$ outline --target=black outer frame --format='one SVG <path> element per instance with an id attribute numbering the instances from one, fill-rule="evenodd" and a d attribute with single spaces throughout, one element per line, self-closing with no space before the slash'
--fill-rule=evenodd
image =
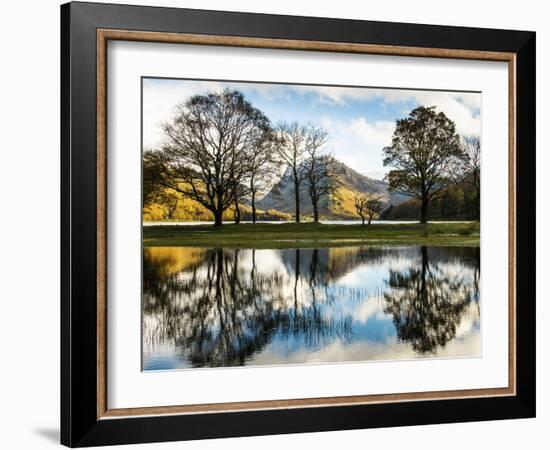
<path id="1" fill-rule="evenodd" d="M 70 447 L 321 431 L 534 417 L 536 408 L 535 381 L 535 32 L 530 32 L 320 18 L 73 2 L 61 6 L 61 443 Z M 97 318 L 96 150 L 96 33 L 97 28 L 287 39 L 504 52 L 516 53 L 516 274 L 516 372 L 517 396 L 491 397 L 289 409 L 106 419 L 97 420 Z"/>

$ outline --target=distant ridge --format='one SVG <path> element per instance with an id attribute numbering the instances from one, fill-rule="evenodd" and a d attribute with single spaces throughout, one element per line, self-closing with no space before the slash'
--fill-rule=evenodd
<path id="1" fill-rule="evenodd" d="M 361 174 L 339 161 L 335 160 L 336 168 L 339 175 L 339 186 L 337 190 L 337 195 L 329 199 L 327 195 L 322 199 L 319 206 L 321 219 L 343 219 L 358 218 L 354 205 L 354 199 L 356 195 L 364 193 L 375 193 L 387 206 L 400 204 L 409 198 L 403 195 L 389 192 L 387 183 Z M 290 167 L 285 170 L 282 177 L 258 203 L 258 207 L 265 210 L 275 210 L 290 214 L 294 213 L 294 193 Z M 313 213 L 312 206 L 307 191 L 306 181 L 303 181 L 300 191 L 300 201 L 301 214 L 307 216 Z"/>

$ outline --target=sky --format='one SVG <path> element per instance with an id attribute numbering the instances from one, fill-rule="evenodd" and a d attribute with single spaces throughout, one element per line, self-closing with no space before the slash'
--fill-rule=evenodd
<path id="1" fill-rule="evenodd" d="M 435 106 L 438 111 L 443 111 L 456 125 L 458 133 L 462 135 L 481 135 L 481 93 L 409 90 L 403 89 L 272 84 L 247 82 L 229 82 L 197 80 L 143 78 L 143 145 L 145 149 L 158 147 L 163 141 L 162 124 L 173 119 L 175 106 L 195 94 L 210 92 L 219 92 L 226 88 L 240 90 L 253 106 L 259 109 L 275 124 L 281 121 L 319 124 L 328 131 L 329 138 L 324 150 L 358 172 L 381 180 L 391 168 L 383 166 L 382 149 L 390 144 L 396 120 L 404 118 L 417 106 Z"/>

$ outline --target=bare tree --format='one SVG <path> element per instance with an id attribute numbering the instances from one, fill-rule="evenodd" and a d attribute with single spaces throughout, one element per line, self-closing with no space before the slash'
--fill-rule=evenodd
<path id="1" fill-rule="evenodd" d="M 234 221 L 236 225 L 240 224 L 241 218 L 241 214 L 240 203 L 248 196 L 249 192 L 248 187 L 239 180 L 235 178 L 233 189 L 233 211 Z"/>
<path id="2" fill-rule="evenodd" d="M 248 158 L 248 176 L 247 174 L 248 193 L 250 197 L 250 203 L 252 211 L 252 222 L 256 223 L 257 218 L 256 205 L 256 199 L 257 195 L 267 189 L 273 178 L 273 173 L 277 171 L 281 163 L 277 150 L 277 141 L 275 133 L 273 133 L 271 129 L 259 130 L 259 135 L 256 141 L 256 147 L 252 149 Z"/>
<path id="3" fill-rule="evenodd" d="M 366 205 L 368 200 L 368 196 L 365 194 L 359 194 L 355 196 L 354 200 L 354 204 L 357 214 L 361 217 L 362 223 L 363 226 L 365 224 L 366 212 Z"/>
<path id="4" fill-rule="evenodd" d="M 458 160 L 460 166 L 455 173 L 458 177 L 457 181 L 471 185 L 474 190 L 475 196 L 476 214 L 479 219 L 480 185 L 480 137 L 475 135 L 463 137 L 461 141 L 462 154 Z"/>
<path id="5" fill-rule="evenodd" d="M 234 186 L 233 191 L 234 195 L 233 210 L 235 224 L 239 224 L 241 219 L 241 203 L 249 199 L 252 211 L 252 222 L 256 223 L 257 218 L 256 205 L 256 197 L 260 191 L 267 187 L 269 183 L 273 178 L 273 171 L 277 170 L 279 163 L 275 149 L 276 137 L 269 123 L 262 125 L 261 124 L 253 131 L 257 135 L 251 140 L 252 144 L 246 151 L 246 167 L 244 179 L 239 179 L 234 176 Z"/>
<path id="6" fill-rule="evenodd" d="M 452 181 L 451 173 L 454 160 L 462 154 L 459 137 L 454 122 L 448 118 L 443 112 L 436 112 L 435 107 L 427 107 L 421 106 L 414 109 L 407 118 L 397 120 L 391 146 L 384 148 L 384 165 L 395 167 L 388 173 L 388 178 L 390 189 L 419 199 L 421 203 L 420 222 L 426 223 L 429 203 L 445 189 Z"/>
<path id="7" fill-rule="evenodd" d="M 171 188 L 196 201 L 212 212 L 216 226 L 222 226 L 222 213 L 231 206 L 239 195 L 237 191 L 247 174 L 250 148 L 256 148 L 257 128 L 269 128 L 269 119 L 260 111 L 252 106 L 239 91 L 225 90 L 221 93 L 209 93 L 202 95 L 195 95 L 177 106 L 175 116 L 171 122 L 164 124 L 163 128 L 166 138 L 166 143 L 159 153 L 162 163 L 159 167 L 162 183 Z"/>
<path id="8" fill-rule="evenodd" d="M 287 164 L 289 168 L 292 180 L 295 199 L 295 221 L 300 223 L 300 188 L 304 178 L 304 174 L 302 168 L 302 163 L 307 156 L 307 150 L 308 128 L 296 122 L 289 123 L 283 122 L 276 127 L 277 142 L 278 140 L 277 151 L 279 156 L 283 163 Z"/>
<path id="9" fill-rule="evenodd" d="M 384 203 L 380 199 L 380 197 L 371 193 L 363 193 L 355 196 L 354 200 L 354 204 L 357 214 L 361 217 L 362 221 L 362 225 L 365 225 L 365 220 L 368 220 L 368 225 L 370 225 L 373 219 L 378 218 L 380 214 L 384 208 Z"/>
<path id="10" fill-rule="evenodd" d="M 328 134 L 324 129 L 310 124 L 307 128 L 306 146 L 308 158 L 302 165 L 303 176 L 306 181 L 308 193 L 312 203 L 314 219 L 315 224 L 319 222 L 319 201 L 324 196 L 330 196 L 336 193 L 338 184 L 339 166 L 333 157 L 322 153 L 322 148 L 328 139 Z"/>
<path id="11" fill-rule="evenodd" d="M 385 205 L 380 199 L 380 197 L 371 197 L 367 202 L 367 206 L 366 208 L 368 221 L 368 225 L 370 225 L 372 220 L 379 218 L 381 213 L 384 209 Z"/>

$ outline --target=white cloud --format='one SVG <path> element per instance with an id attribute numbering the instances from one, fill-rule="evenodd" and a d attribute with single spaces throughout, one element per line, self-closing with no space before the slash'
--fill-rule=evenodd
<path id="1" fill-rule="evenodd" d="M 476 134 L 481 135 L 481 120 L 479 114 L 481 107 L 481 93 L 463 93 L 390 89 L 341 88 L 337 87 L 305 87 L 299 87 L 300 91 L 313 92 L 318 95 L 321 102 L 345 105 L 352 101 L 363 101 L 375 99 L 380 99 L 385 104 L 391 104 L 405 102 L 415 102 L 424 106 L 435 106 L 440 111 L 444 112 L 449 118 L 455 122 L 459 133 L 467 135 Z M 403 111 L 404 115 L 409 111 Z"/>
<path id="2" fill-rule="evenodd" d="M 157 80 L 153 80 L 145 79 L 143 87 L 143 146 L 146 148 L 155 147 L 162 141 L 163 137 L 161 125 L 172 118 L 175 106 L 186 99 L 190 96 L 207 91 L 218 91 L 223 89 L 223 83 L 201 81 L 180 83 L 168 82 L 164 83 Z"/>
<path id="3" fill-rule="evenodd" d="M 455 122 L 459 133 L 464 135 L 481 134 L 481 120 L 479 112 L 481 108 L 481 94 L 391 89 L 378 89 L 314 86 L 283 85 L 252 83 L 246 83 L 246 90 L 256 92 L 268 100 L 291 99 L 293 93 L 300 96 L 313 95 L 316 102 L 326 103 L 345 108 L 358 101 L 378 100 L 381 107 L 403 103 L 402 118 L 409 113 L 410 102 L 426 106 L 434 106 Z M 331 137 L 328 148 L 342 161 L 362 173 L 376 173 L 380 176 L 388 171 L 382 164 L 382 148 L 390 144 L 395 124 L 394 120 L 373 121 L 359 115 L 347 121 L 325 116 L 319 122 L 327 128 Z M 143 142 L 145 148 L 157 146 L 163 139 L 161 124 L 171 118 L 176 105 L 191 95 L 207 91 L 220 91 L 228 85 L 222 82 L 202 81 L 163 82 L 159 80 L 145 80 L 143 95 L 144 108 L 143 113 Z"/>
<path id="4" fill-rule="evenodd" d="M 465 135 L 481 135 L 481 119 L 478 112 L 481 107 L 481 94 L 476 94 L 446 93 L 444 94 L 436 92 L 423 92 L 418 94 L 418 102 L 426 106 L 436 106 L 437 110 L 441 111 L 448 117 L 455 122 L 458 133 Z"/>
<path id="5" fill-rule="evenodd" d="M 390 144 L 395 125 L 394 122 L 386 121 L 369 122 L 363 116 L 352 120 L 349 126 L 350 132 L 365 142 L 369 142 L 379 147 L 382 147 Z"/>
<path id="6" fill-rule="evenodd" d="M 325 86 L 305 86 L 292 86 L 292 89 L 303 94 L 313 93 L 317 96 L 319 101 L 323 103 L 333 104 L 343 106 L 349 105 L 352 101 L 366 101 L 383 97 L 388 91 L 384 89 L 367 88 L 359 87 L 347 87 Z"/>
<path id="7" fill-rule="evenodd" d="M 415 352 L 409 344 L 397 341 L 392 337 L 387 337 L 385 341 L 381 342 L 358 341 L 350 344 L 337 340 L 321 348 L 314 351 L 306 349 L 291 353 L 279 352 L 272 348 L 268 348 L 254 358 L 249 365 L 275 365 L 333 363 L 357 361 L 398 361 L 420 359 L 431 359 L 475 357 L 481 356 L 481 341 L 479 333 L 472 333 L 461 339 L 455 339 L 448 343 L 445 347 L 438 350 L 437 356 L 428 354 L 424 355 Z"/>
<path id="8" fill-rule="evenodd" d="M 157 79 L 145 79 L 143 93 L 143 144 L 146 149 L 157 146 L 162 142 L 163 136 L 161 125 L 172 118 L 176 105 L 193 95 L 209 92 L 220 92 L 227 87 L 228 83 L 213 81 L 170 80 L 170 82 L 163 82 Z M 255 91 L 268 100 L 283 99 L 290 99 L 290 92 L 287 86 L 256 83 L 242 83 L 248 91 Z M 234 87 L 240 83 L 231 83 Z"/>
<path id="9" fill-rule="evenodd" d="M 327 147 L 336 157 L 350 167 L 362 173 L 373 172 L 383 174 L 388 171 L 382 164 L 382 149 L 390 144 L 395 125 L 394 121 L 369 121 L 364 117 L 358 117 L 349 121 L 335 120 L 328 117 L 323 117 L 320 124 L 328 130 L 330 138 Z"/>

